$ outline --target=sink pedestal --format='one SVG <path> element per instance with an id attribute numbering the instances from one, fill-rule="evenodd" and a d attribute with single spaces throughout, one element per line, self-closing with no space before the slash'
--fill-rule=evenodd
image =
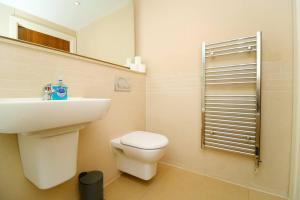
<path id="1" fill-rule="evenodd" d="M 66 181 L 73 177 L 76 173 L 77 159 L 77 152 L 78 146 L 79 130 L 59 135 L 46 136 L 40 135 L 33 135 L 29 136 L 20 134 L 18 134 L 18 139 L 19 147 L 23 169 L 25 177 L 31 181 L 36 186 L 41 189 L 47 189 L 53 187 Z"/>

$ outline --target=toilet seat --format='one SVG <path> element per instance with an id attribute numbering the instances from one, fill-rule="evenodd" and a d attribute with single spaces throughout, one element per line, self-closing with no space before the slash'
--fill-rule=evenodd
<path id="1" fill-rule="evenodd" d="M 120 141 L 122 145 L 124 145 L 140 149 L 148 150 L 152 150 L 159 149 L 166 147 L 168 143 L 168 138 L 162 135 L 150 132 L 141 131 L 137 131 L 128 134 L 122 137 L 121 137 Z"/>

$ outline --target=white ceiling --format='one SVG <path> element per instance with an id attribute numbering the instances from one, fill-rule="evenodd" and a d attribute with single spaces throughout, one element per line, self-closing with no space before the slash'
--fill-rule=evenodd
<path id="1" fill-rule="evenodd" d="M 90 23 L 96 19 L 107 15 L 116 10 L 117 10 L 127 4 L 131 0 L 77 0 L 81 4 L 77 7 L 74 3 L 76 0 L 0 0 L 0 3 L 7 5 L 34 15 L 74 30 L 78 30 L 83 27 Z"/>

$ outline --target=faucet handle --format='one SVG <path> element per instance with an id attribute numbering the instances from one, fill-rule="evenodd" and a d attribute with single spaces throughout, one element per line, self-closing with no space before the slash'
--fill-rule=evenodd
<path id="1" fill-rule="evenodd" d="M 50 91 L 51 89 L 52 84 L 50 83 L 49 83 L 45 85 L 44 88 L 45 91 Z"/>
<path id="2" fill-rule="evenodd" d="M 44 86 L 44 90 L 43 99 L 46 100 L 51 100 L 52 89 L 52 85 L 53 84 L 49 83 Z"/>

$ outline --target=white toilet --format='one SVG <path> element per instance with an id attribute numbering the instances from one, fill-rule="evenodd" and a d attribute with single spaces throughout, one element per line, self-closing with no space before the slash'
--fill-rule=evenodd
<path id="1" fill-rule="evenodd" d="M 157 163 L 163 156 L 165 153 L 166 148 L 168 144 L 168 138 L 162 135 L 154 133 L 142 131 L 135 131 L 127 134 L 123 136 L 112 140 L 111 143 L 117 158 L 117 166 L 120 171 L 124 172 L 145 180 L 149 180 L 156 175 Z"/>

